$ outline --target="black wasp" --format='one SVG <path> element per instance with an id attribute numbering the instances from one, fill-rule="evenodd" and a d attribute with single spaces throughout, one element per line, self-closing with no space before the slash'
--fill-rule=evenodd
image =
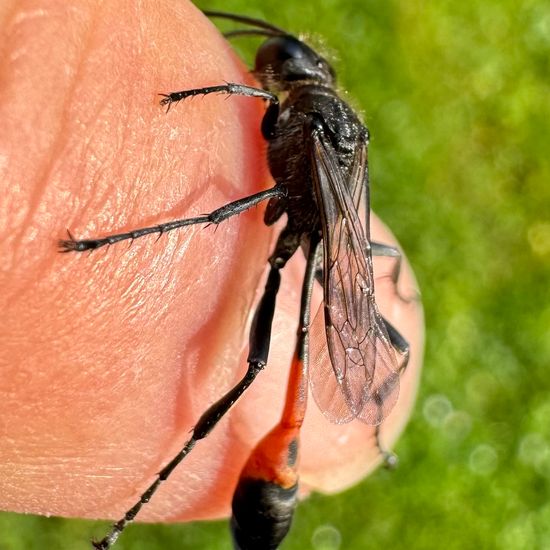
<path id="1" fill-rule="evenodd" d="M 253 72 L 263 88 L 231 83 L 164 94 L 160 104 L 168 107 L 191 96 L 218 93 L 263 99 L 268 104 L 260 128 L 268 144 L 267 154 L 270 171 L 276 183 L 272 188 L 235 201 L 208 214 L 96 239 L 62 240 L 59 245 L 64 252 L 92 250 L 109 244 L 197 224 L 217 224 L 269 199 L 263 221 L 271 226 L 285 213 L 288 220 L 269 259 L 269 276 L 251 326 L 247 372 L 241 380 L 200 416 L 184 448 L 163 469 L 134 506 L 112 528 L 108 535 L 93 546 L 107 550 L 199 440 L 207 436 L 267 364 L 272 321 L 282 268 L 300 247 L 308 260 L 302 288 L 298 335 L 282 419 L 253 451 L 242 472 L 233 497 L 231 527 L 235 549 L 276 549 L 289 530 L 295 506 L 298 482 L 297 467 L 299 433 L 306 409 L 308 379 L 317 405 L 333 422 L 347 422 L 355 418 L 377 427 L 390 413 L 398 398 L 400 374 L 409 359 L 408 342 L 380 315 L 375 300 L 372 255 L 394 257 L 396 280 L 401 258 L 396 248 L 370 241 L 369 190 L 367 160 L 368 131 L 347 103 L 336 94 L 334 70 L 324 58 L 299 39 L 266 22 L 244 16 L 208 11 L 207 16 L 232 20 L 252 28 L 233 30 L 228 36 L 257 34 L 267 38 L 258 49 Z M 311 322 L 310 297 L 316 281 L 324 287 L 324 304 Z M 309 330 L 322 323 L 327 340 L 309 353 Z M 360 205 L 365 206 L 366 218 L 359 219 Z"/>

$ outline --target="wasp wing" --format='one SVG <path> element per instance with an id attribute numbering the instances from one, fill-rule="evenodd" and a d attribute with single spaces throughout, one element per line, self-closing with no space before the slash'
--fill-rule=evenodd
<path id="1" fill-rule="evenodd" d="M 370 200 L 369 195 L 368 155 L 367 151 L 368 139 L 366 136 L 355 150 L 352 165 L 352 170 L 348 179 L 350 188 L 349 189 L 356 212 L 360 213 L 362 208 L 366 209 L 366 225 L 364 228 L 365 236 L 370 242 L 370 229 L 369 224 L 370 208 L 369 204 Z"/>
<path id="2" fill-rule="evenodd" d="M 313 322 L 310 359 L 310 377 L 312 392 L 317 403 L 326 416 L 334 422 L 347 422 L 356 417 L 371 425 L 378 425 L 389 414 L 397 399 L 399 391 L 399 377 L 397 359 L 375 301 L 373 269 L 368 230 L 368 219 L 364 230 L 357 213 L 356 205 L 366 183 L 366 147 L 362 146 L 356 151 L 351 167 L 345 171 L 341 168 L 335 150 L 319 129 L 311 132 L 310 156 L 315 194 L 320 210 L 323 243 L 324 291 L 324 307 L 320 308 Z M 322 323 L 327 340 L 316 337 Z"/>

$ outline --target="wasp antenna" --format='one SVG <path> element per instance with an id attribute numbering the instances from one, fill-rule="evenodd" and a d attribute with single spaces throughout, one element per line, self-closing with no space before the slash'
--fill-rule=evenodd
<path id="1" fill-rule="evenodd" d="M 263 20 L 255 18 L 224 12 L 208 10 L 203 10 L 203 12 L 207 17 L 220 18 L 254 26 L 264 29 L 269 30 L 278 35 L 283 35 L 288 34 L 284 30 Z"/>

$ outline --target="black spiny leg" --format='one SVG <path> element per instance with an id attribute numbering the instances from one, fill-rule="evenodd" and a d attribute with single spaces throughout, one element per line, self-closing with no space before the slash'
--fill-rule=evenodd
<path id="1" fill-rule="evenodd" d="M 207 214 L 191 218 L 176 220 L 158 225 L 134 230 L 129 232 L 109 235 L 105 237 L 96 239 L 75 239 L 68 230 L 69 239 L 59 241 L 60 252 L 67 252 L 92 250 L 126 240 L 133 240 L 154 233 L 162 234 L 175 229 L 196 224 L 218 224 L 227 219 L 243 212 L 263 201 L 275 197 L 285 196 L 285 192 L 279 185 L 269 189 L 229 203 Z"/>
<path id="2" fill-rule="evenodd" d="M 159 94 L 164 98 L 160 101 L 160 105 L 167 106 L 167 111 L 169 111 L 172 104 L 183 100 L 189 97 L 200 95 L 216 94 L 235 95 L 258 98 L 268 101 L 268 106 L 264 115 L 261 126 L 262 133 L 265 139 L 269 140 L 273 138 L 275 134 L 275 128 L 279 113 L 279 100 L 277 96 L 263 89 L 235 83 L 226 83 L 226 84 L 181 91 L 167 94 Z"/>
<path id="3" fill-rule="evenodd" d="M 280 283 L 280 269 L 284 266 L 272 264 L 263 296 L 256 310 L 251 329 L 247 371 L 243 378 L 227 393 L 202 414 L 194 428 L 191 436 L 182 449 L 158 474 L 156 479 L 145 491 L 135 505 L 126 512 L 123 518 L 113 525 L 110 532 L 100 541 L 91 543 L 96 549 L 107 550 L 114 544 L 127 525 L 132 522 L 144 504 L 148 502 L 160 486 L 189 453 L 198 441 L 206 437 L 219 421 L 229 410 L 254 380 L 258 374 L 266 365 L 269 351 L 272 323 L 277 295 Z"/>
<path id="4" fill-rule="evenodd" d="M 105 237 L 96 239 L 75 239 L 68 230 L 68 239 L 60 240 L 58 244 L 61 252 L 66 252 L 92 250 L 124 240 L 133 240 L 154 233 L 161 235 L 166 232 L 182 227 L 204 223 L 210 223 L 217 224 L 232 216 L 240 213 L 265 200 L 284 196 L 285 192 L 279 185 L 275 187 L 229 203 L 210 213 L 192 218 L 183 219 L 122 233 L 109 235 Z M 270 139 L 274 136 L 275 126 L 279 111 L 279 101 L 277 96 L 263 89 L 235 83 L 227 83 L 222 85 L 212 86 L 174 92 L 167 94 L 159 94 L 164 98 L 159 102 L 169 110 L 171 105 L 187 98 L 199 95 L 220 94 L 244 96 L 266 100 L 269 104 L 262 122 L 262 133 L 266 139 Z"/>
<path id="5" fill-rule="evenodd" d="M 222 85 L 218 85 L 174 92 L 167 94 L 158 94 L 164 98 L 160 102 L 161 105 L 166 106 L 168 111 L 171 105 L 187 98 L 199 95 L 217 94 L 236 95 L 260 98 L 268 101 L 272 103 L 278 104 L 278 100 L 277 96 L 261 88 L 257 88 L 241 84 L 231 83 L 227 83 Z"/>

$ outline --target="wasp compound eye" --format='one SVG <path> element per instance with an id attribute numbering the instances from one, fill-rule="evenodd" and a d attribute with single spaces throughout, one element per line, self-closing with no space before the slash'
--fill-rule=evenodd
<path id="1" fill-rule="evenodd" d="M 281 66 L 283 62 L 289 59 L 295 59 L 314 58 L 314 52 L 302 42 L 291 36 L 283 36 L 271 38 L 264 42 L 260 47 L 256 55 L 256 70 L 260 71 L 270 67 L 274 69 Z"/>

